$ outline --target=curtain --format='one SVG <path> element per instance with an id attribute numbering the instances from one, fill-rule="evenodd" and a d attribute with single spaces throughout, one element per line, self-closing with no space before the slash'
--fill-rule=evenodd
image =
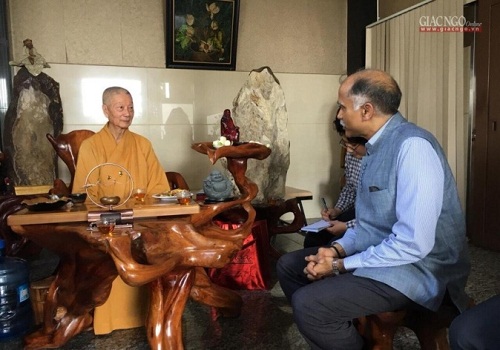
<path id="1" fill-rule="evenodd" d="M 391 74 L 399 84 L 403 94 L 400 111 L 410 121 L 432 132 L 442 145 L 456 179 L 463 209 L 465 206 L 465 200 L 467 177 L 467 164 L 468 130 L 464 104 L 468 99 L 464 94 L 464 59 L 463 34 L 459 32 L 434 32 L 430 33 L 420 32 L 421 18 L 444 16 L 448 17 L 455 16 L 459 17 L 463 15 L 463 0 L 437 0 L 413 8 L 367 27 L 366 44 L 366 67 L 385 70 Z"/>

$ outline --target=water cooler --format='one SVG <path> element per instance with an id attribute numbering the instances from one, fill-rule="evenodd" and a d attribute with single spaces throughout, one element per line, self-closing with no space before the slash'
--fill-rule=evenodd
<path id="1" fill-rule="evenodd" d="M 33 324 L 33 315 L 29 293 L 29 266 L 26 260 L 18 258 L 5 256 L 5 242 L 0 239 L 0 341 L 9 340 L 21 337 L 28 332 L 32 330 Z"/>

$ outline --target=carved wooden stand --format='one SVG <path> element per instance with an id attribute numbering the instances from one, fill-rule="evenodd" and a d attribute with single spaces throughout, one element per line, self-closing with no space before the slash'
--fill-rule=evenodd
<path id="1" fill-rule="evenodd" d="M 140 220 L 134 223 L 134 230 L 142 233 L 139 238 L 132 235 L 92 237 L 83 223 L 13 226 L 15 232 L 60 255 L 61 261 L 57 275 L 49 290 L 45 306 L 43 328 L 25 337 L 26 349 L 55 348 L 63 345 L 74 336 L 92 325 L 92 310 L 105 302 L 110 292 L 112 282 L 118 273 L 126 283 L 135 286 L 149 283 L 151 296 L 149 313 L 146 324 L 147 336 L 152 349 L 183 349 L 181 319 L 188 297 L 207 305 L 216 307 L 225 316 L 239 316 L 242 301 L 237 293 L 213 284 L 207 276 L 204 268 L 223 267 L 241 247 L 244 239 L 250 234 L 255 215 L 255 211 L 249 202 L 257 195 L 258 187 L 246 177 L 247 159 L 252 158 L 262 160 L 269 156 L 272 150 L 259 144 L 250 143 L 213 149 L 211 143 L 195 143 L 192 148 L 201 153 L 206 153 L 213 164 L 222 157 L 227 157 L 228 165 L 242 196 L 231 202 L 203 205 L 200 212 L 191 216 Z M 235 207 L 243 208 L 248 215 L 241 227 L 233 230 L 223 230 L 211 221 L 215 216 Z M 65 310 L 63 316 L 55 322 L 54 317 L 57 311 Z"/>

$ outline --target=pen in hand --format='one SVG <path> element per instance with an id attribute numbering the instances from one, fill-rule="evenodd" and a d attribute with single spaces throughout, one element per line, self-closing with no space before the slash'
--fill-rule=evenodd
<path id="1" fill-rule="evenodd" d="M 328 208 L 325 198 L 321 198 L 321 199 L 323 206 L 324 210 L 328 210 Z"/>
<path id="2" fill-rule="evenodd" d="M 327 211 L 328 215 L 328 218 L 331 219 L 332 219 L 330 214 L 328 212 L 328 208 L 325 198 L 321 198 L 322 204 L 325 211 Z"/>

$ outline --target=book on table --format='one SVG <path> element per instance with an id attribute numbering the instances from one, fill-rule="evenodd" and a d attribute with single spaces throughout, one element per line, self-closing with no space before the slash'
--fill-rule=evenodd
<path id="1" fill-rule="evenodd" d="M 305 226 L 301 228 L 301 231 L 310 232 L 318 232 L 322 230 L 331 226 L 330 221 L 320 220 L 316 222 L 309 225 Z"/>

